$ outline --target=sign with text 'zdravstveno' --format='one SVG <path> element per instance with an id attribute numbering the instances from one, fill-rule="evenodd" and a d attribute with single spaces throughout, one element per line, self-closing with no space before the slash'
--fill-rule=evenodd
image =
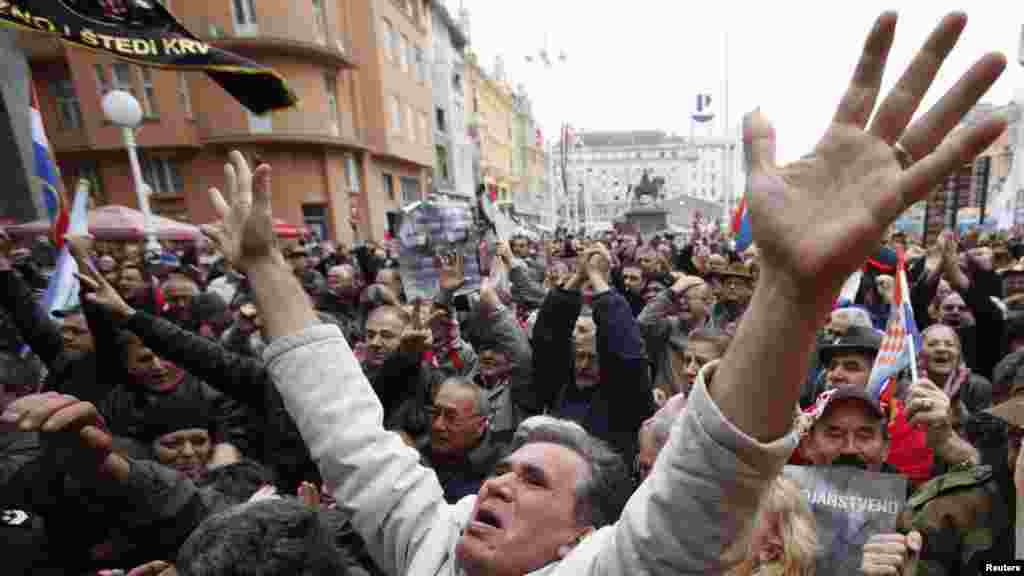
<path id="1" fill-rule="evenodd" d="M 281 75 L 270 68 L 202 42 L 181 25 L 162 5 L 154 0 L 0 0 L 0 24 L 31 30 L 59 37 L 62 41 L 113 55 L 145 66 L 203 71 L 255 115 L 293 106 L 298 100 Z"/>

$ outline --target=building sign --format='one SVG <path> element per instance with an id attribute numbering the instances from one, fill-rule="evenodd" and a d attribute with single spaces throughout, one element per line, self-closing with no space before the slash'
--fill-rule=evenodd
<path id="1" fill-rule="evenodd" d="M 0 24 L 50 34 L 67 43 L 112 55 L 144 66 L 202 71 L 254 114 L 260 115 L 275 109 L 286 108 L 297 103 L 297 98 L 280 75 L 270 68 L 202 42 L 181 25 L 162 5 L 154 0 L 0 0 Z"/>

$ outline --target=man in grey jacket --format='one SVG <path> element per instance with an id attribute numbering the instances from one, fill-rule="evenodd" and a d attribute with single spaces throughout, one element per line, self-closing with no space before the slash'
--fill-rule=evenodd
<path id="1" fill-rule="evenodd" d="M 942 140 L 1003 71 L 1005 57 L 987 55 L 933 109 L 907 128 L 924 93 L 965 24 L 961 16 L 946 17 L 868 127 L 895 27 L 895 13 L 881 16 L 869 36 L 850 88 L 813 155 L 789 166 L 775 167 L 775 131 L 761 113 L 752 113 L 744 123 L 750 173 L 748 203 L 755 240 L 763 253 L 759 284 L 710 392 L 700 377 L 653 470 L 616 520 L 598 500 L 616 464 L 585 434 L 574 444 L 566 434 L 538 434 L 501 462 L 477 495 L 447 505 L 435 474 L 419 465 L 418 453 L 382 427 L 382 408 L 338 328 L 321 324 L 273 241 L 269 166 L 260 166 L 253 175 L 240 152 L 232 152 L 226 202 L 217 190 L 210 194 L 223 220 L 219 228 L 205 229 L 229 260 L 246 273 L 265 315 L 265 330 L 271 342 L 264 356 L 283 398 L 340 506 L 352 512 L 352 521 L 379 565 L 390 575 L 719 574 L 740 560 L 761 498 L 795 448 L 794 413 L 817 327 L 824 319 L 843 280 L 863 262 L 901 211 L 930 192 L 948 173 L 989 146 L 1006 127 L 1005 119 L 986 119 Z"/>

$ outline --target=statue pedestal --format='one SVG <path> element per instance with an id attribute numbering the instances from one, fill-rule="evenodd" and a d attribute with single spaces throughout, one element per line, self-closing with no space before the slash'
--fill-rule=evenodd
<path id="1" fill-rule="evenodd" d="M 625 221 L 640 234 L 647 236 L 664 231 L 668 229 L 668 211 L 658 206 L 633 206 L 625 215 Z"/>

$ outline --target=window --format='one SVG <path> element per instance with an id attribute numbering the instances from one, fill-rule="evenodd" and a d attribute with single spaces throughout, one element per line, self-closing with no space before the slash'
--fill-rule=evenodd
<path id="1" fill-rule="evenodd" d="M 410 142 L 416 142 L 417 138 L 416 133 L 416 116 L 411 105 L 407 105 L 407 119 L 408 123 L 407 127 L 408 131 L 408 137 Z"/>
<path id="2" fill-rule="evenodd" d="M 425 82 L 427 77 L 426 64 L 423 51 L 420 47 L 416 46 L 414 52 L 414 60 L 416 68 L 416 80 L 421 83 Z"/>
<path id="3" fill-rule="evenodd" d="M 179 71 L 177 74 L 177 89 L 179 104 L 183 111 L 187 119 L 194 119 L 194 113 L 192 105 L 190 89 L 186 74 Z"/>
<path id="4" fill-rule="evenodd" d="M 50 86 L 56 101 L 58 116 L 58 129 L 64 131 L 79 131 L 82 126 L 82 114 L 73 82 L 70 76 L 70 72 L 66 66 L 61 77 L 52 81 Z"/>
<path id="5" fill-rule="evenodd" d="M 394 199 L 393 176 L 387 173 L 382 173 L 382 180 L 383 188 L 388 198 Z"/>
<path id="6" fill-rule="evenodd" d="M 83 161 L 78 163 L 77 168 L 73 181 L 76 188 L 78 180 L 84 179 L 88 181 L 90 185 L 89 194 L 90 199 L 97 205 L 101 205 L 106 204 L 106 199 L 99 173 L 97 161 Z"/>
<path id="7" fill-rule="evenodd" d="M 441 133 L 447 133 L 447 130 L 445 114 L 445 110 L 440 107 L 435 108 L 436 127 L 437 131 Z"/>
<path id="8" fill-rule="evenodd" d="M 409 72 L 409 62 L 408 51 L 409 43 L 408 38 L 403 34 L 399 34 L 399 44 L 397 49 L 400 67 L 403 72 Z"/>
<path id="9" fill-rule="evenodd" d="M 327 210 L 325 204 L 303 204 L 302 208 L 304 224 L 316 235 L 319 240 L 323 240 L 327 238 Z"/>
<path id="10" fill-rule="evenodd" d="M 106 70 L 102 64 L 95 64 L 95 70 L 97 82 L 97 88 L 98 94 L 101 99 L 109 89 L 109 80 L 107 76 Z"/>
<path id="11" fill-rule="evenodd" d="M 345 161 L 346 173 L 348 181 L 350 192 L 354 194 L 359 194 L 361 191 L 361 185 L 359 169 L 355 158 L 351 155 L 347 155 Z"/>
<path id="12" fill-rule="evenodd" d="M 448 156 L 448 152 L 446 147 L 442 145 L 437 145 L 435 148 L 435 178 L 443 182 L 448 183 L 450 179 Z"/>
<path id="13" fill-rule="evenodd" d="M 268 113 L 263 115 L 256 115 L 249 111 L 247 111 L 249 121 L 250 133 L 270 133 L 273 129 L 272 114 Z"/>
<path id="14" fill-rule="evenodd" d="M 392 134 L 396 135 L 400 135 L 402 131 L 401 108 L 399 100 L 397 96 L 391 96 L 391 118 Z"/>
<path id="15" fill-rule="evenodd" d="M 142 89 L 141 91 L 142 97 L 140 101 L 145 118 L 159 118 L 159 113 L 151 69 L 147 67 L 136 66 L 135 68 L 139 71 Z"/>
<path id="16" fill-rule="evenodd" d="M 234 17 L 236 26 L 236 31 L 240 34 L 249 34 L 255 32 L 257 23 L 255 9 L 255 0 L 233 0 L 232 4 Z"/>
<path id="17" fill-rule="evenodd" d="M 415 178 L 405 177 L 401 177 L 400 179 L 402 198 L 402 203 L 411 203 L 420 200 L 419 185 L 419 180 Z"/>
<path id="18" fill-rule="evenodd" d="M 111 68 L 111 81 L 109 85 L 109 90 L 120 90 L 129 92 L 138 98 L 132 77 L 131 69 L 131 65 L 121 62 L 113 64 Z"/>
<path id="19" fill-rule="evenodd" d="M 312 0 L 312 6 L 314 19 L 317 29 L 317 41 L 322 44 L 325 43 L 327 34 L 327 23 L 326 16 L 323 4 L 326 0 Z"/>
<path id="20" fill-rule="evenodd" d="M 139 157 L 140 165 L 143 177 L 155 194 L 181 194 L 184 190 L 184 181 L 177 163 L 172 159 L 164 157 L 152 157 L 140 152 Z"/>
<path id="21" fill-rule="evenodd" d="M 339 117 L 336 84 L 337 84 L 337 77 L 329 73 L 324 73 L 325 91 L 327 98 L 328 109 L 332 133 L 337 135 L 339 127 Z"/>
<path id="22" fill-rule="evenodd" d="M 394 45 L 395 42 L 394 37 L 395 33 L 392 25 L 390 21 L 386 19 L 382 19 L 382 41 L 385 51 L 386 59 L 391 62 L 395 62 Z"/>

